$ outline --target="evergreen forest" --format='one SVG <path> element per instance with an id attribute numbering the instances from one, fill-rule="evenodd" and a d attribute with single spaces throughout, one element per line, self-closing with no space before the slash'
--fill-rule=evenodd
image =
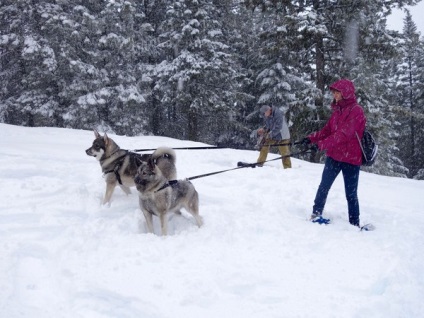
<path id="1" fill-rule="evenodd" d="M 79 129 L 91 129 L 123 135 L 153 135 L 170 137 L 241 149 L 252 149 L 256 142 L 251 132 L 262 124 L 258 109 L 263 105 L 272 105 L 284 110 L 290 126 L 292 141 L 300 140 L 308 134 L 322 127 L 330 114 L 331 95 L 328 86 L 338 79 L 347 78 L 354 81 L 359 104 L 364 108 L 367 118 L 367 127 L 374 135 L 379 145 L 379 157 L 374 165 L 363 169 L 378 174 L 424 180 L 424 40 L 419 33 L 410 13 L 406 9 L 402 33 L 387 28 L 386 19 L 394 9 L 417 4 L 416 0 L 66 0 L 1 0 L 0 8 L 0 123 L 32 127 L 46 126 Z M 318 162 L 324 157 L 318 152 L 303 159 Z"/>

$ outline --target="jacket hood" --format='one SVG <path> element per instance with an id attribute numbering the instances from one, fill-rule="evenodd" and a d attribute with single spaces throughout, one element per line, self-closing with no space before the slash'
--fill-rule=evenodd
<path id="1" fill-rule="evenodd" d="M 330 89 L 336 90 L 341 92 L 343 99 L 348 100 L 352 100 L 356 101 L 355 90 L 354 84 L 349 80 L 345 79 L 344 79 L 337 81 L 330 86 Z"/>

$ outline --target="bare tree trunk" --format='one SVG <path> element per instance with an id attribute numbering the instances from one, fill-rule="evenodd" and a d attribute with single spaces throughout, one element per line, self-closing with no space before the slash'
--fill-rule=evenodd
<path id="1" fill-rule="evenodd" d="M 190 108 L 188 112 L 188 139 L 193 141 L 197 141 L 198 139 L 198 116 L 196 111 L 192 108 Z"/>
<path id="2" fill-rule="evenodd" d="M 322 114 L 323 102 L 323 96 L 325 87 L 324 76 L 325 61 L 324 54 L 324 48 L 323 39 L 322 35 L 316 35 L 316 73 L 317 71 L 316 78 L 316 87 L 320 90 L 321 94 L 320 96 L 316 98 L 315 103 L 320 114 L 321 112 Z"/>
<path id="3" fill-rule="evenodd" d="M 413 87 L 412 66 L 412 62 L 410 61 L 408 62 L 409 72 L 409 85 L 410 113 L 410 122 L 411 142 L 411 158 L 414 158 L 415 154 L 415 124 L 414 119 L 415 103 L 413 91 Z"/>
<path id="4" fill-rule="evenodd" d="M 317 108 L 318 114 L 323 114 L 323 96 L 325 87 L 324 76 L 325 63 L 324 52 L 324 45 L 323 38 L 322 34 L 316 34 L 315 37 L 316 54 L 315 58 L 316 68 L 316 86 L 322 94 L 315 99 L 315 104 Z M 313 6 L 317 13 L 322 5 L 321 0 L 313 0 Z"/>

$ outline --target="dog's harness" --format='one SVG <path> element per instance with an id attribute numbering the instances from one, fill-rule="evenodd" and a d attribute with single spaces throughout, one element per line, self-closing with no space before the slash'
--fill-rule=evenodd
<path id="1" fill-rule="evenodd" d="M 154 192 L 158 192 L 170 186 L 172 187 L 172 186 L 176 184 L 181 180 L 170 180 L 166 182 L 159 188 Z"/>
<path id="2" fill-rule="evenodd" d="M 126 149 L 124 154 L 117 158 L 117 162 L 115 166 L 112 170 L 105 171 L 104 174 L 105 175 L 112 172 L 115 174 L 116 178 L 120 185 L 123 185 L 119 172 L 124 162 L 126 156 L 128 155 L 130 156 L 130 160 L 134 160 L 135 159 L 137 163 L 137 167 L 141 164 L 142 160 L 140 155 L 131 151 L 127 150 Z M 162 156 L 167 156 L 167 153 Z M 154 162 L 156 163 L 156 159 Z"/>
<path id="3" fill-rule="evenodd" d="M 128 151 L 125 151 L 125 152 L 122 156 L 118 157 L 119 160 L 113 169 L 108 171 L 105 171 L 104 174 L 105 175 L 109 173 L 114 173 L 119 184 L 121 185 L 123 184 L 120 176 L 119 171 L 122 166 L 123 163 L 125 159 L 125 157 L 128 153 Z"/>

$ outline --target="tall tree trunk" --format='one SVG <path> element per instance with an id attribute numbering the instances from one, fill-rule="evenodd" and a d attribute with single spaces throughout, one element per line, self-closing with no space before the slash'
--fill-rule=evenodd
<path id="1" fill-rule="evenodd" d="M 409 72 L 409 85 L 410 113 L 410 122 L 411 142 L 411 157 L 412 161 L 415 155 L 415 126 L 414 119 L 415 103 L 413 91 L 413 87 L 412 66 L 412 62 L 410 61 L 408 62 Z"/>
<path id="2" fill-rule="evenodd" d="M 315 55 L 316 73 L 316 86 L 322 94 L 315 99 L 315 105 L 317 108 L 318 116 L 323 113 L 323 97 L 325 85 L 324 78 L 325 61 L 324 54 L 324 48 L 323 35 L 319 33 L 315 35 L 316 57 Z M 313 7 L 316 13 L 320 11 L 322 4 L 320 0 L 313 0 Z"/>
<path id="3" fill-rule="evenodd" d="M 198 117 L 197 113 L 193 108 L 189 108 L 188 115 L 188 139 L 193 141 L 197 141 L 198 139 Z"/>
<path id="4" fill-rule="evenodd" d="M 322 35 L 316 35 L 316 73 L 317 71 L 316 78 L 316 87 L 320 90 L 321 94 L 321 95 L 316 98 L 315 102 L 316 107 L 317 105 L 318 113 L 322 113 L 323 109 L 323 96 L 325 87 L 324 74 L 325 63 L 324 52 L 324 48 L 323 39 Z"/>

